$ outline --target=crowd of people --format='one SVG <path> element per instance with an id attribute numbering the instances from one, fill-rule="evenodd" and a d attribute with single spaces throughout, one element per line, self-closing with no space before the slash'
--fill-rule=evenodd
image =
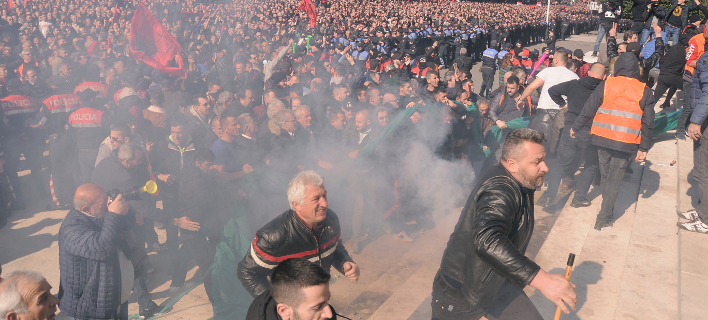
<path id="1" fill-rule="evenodd" d="M 52 210 L 69 210 L 59 232 L 59 300 L 47 293 L 51 287 L 38 273 L 16 272 L 0 284 L 0 300 L 15 298 L 0 311 L 0 316 L 37 312 L 50 317 L 58 307 L 73 319 L 128 319 L 127 306 L 132 290 L 137 297 L 140 316 L 148 318 L 159 310 L 147 286 L 148 274 L 155 272 L 148 253 L 156 252 L 169 258 L 171 280 L 170 293 L 178 293 L 195 285 L 186 279 L 190 261 L 195 261 L 217 318 L 235 312 L 215 306 L 227 299 L 212 265 L 219 251 L 239 237 L 223 227 L 240 229 L 245 242 L 228 252 L 239 260 L 232 266 L 247 296 L 255 298 L 247 319 L 299 319 L 305 309 L 327 319 L 336 313 L 327 304 L 330 266 L 355 282 L 361 271 L 348 252 L 358 254 L 370 240 L 384 234 L 411 243 L 434 224 L 430 211 L 464 206 L 466 198 L 452 199 L 448 206 L 427 199 L 422 172 L 451 168 L 458 180 L 449 188 L 466 196 L 476 176 L 476 192 L 493 198 L 469 198 L 448 246 L 433 288 L 433 319 L 453 319 L 512 309 L 527 310 L 534 306 L 522 299 L 493 312 L 487 307 L 507 295 L 526 296 L 518 288 L 531 284 L 566 310 L 575 303 L 573 290 L 523 256 L 531 231 L 527 217 L 533 217 L 533 190 L 548 186 L 535 205 L 549 207 L 574 190 L 573 207 L 591 206 L 587 194 L 598 175 L 603 201 L 594 229 L 611 228 L 619 185 L 631 161 L 644 161 L 654 135 L 654 105 L 668 90 L 667 102 L 677 90 L 694 91 L 693 101 L 685 97 L 676 136 L 696 140 L 698 160 L 708 147 L 702 138 L 708 96 L 701 80 L 708 73 L 704 45 L 707 37 L 696 9 L 708 17 L 708 10 L 697 0 L 692 4 L 677 0 L 667 12 L 655 1 L 635 0 L 631 20 L 620 19 L 623 3 L 609 0 L 592 12 L 587 4 L 551 6 L 547 24 L 545 7 L 482 2 L 318 1 L 316 18 L 300 10 L 296 1 L 242 1 L 229 4 L 162 1 L 145 3 L 156 19 L 181 47 L 171 66 L 185 69 L 185 76 L 169 75 L 136 59 L 131 26 L 139 2 L 79 1 L 58 4 L 43 0 L 2 5 L 0 16 L 0 100 L 4 113 L 1 135 L 0 224 L 4 225 L 12 211 L 38 201 Z M 567 37 L 599 30 L 592 54 L 599 62 L 587 64 L 584 51 L 560 47 Z M 708 233 L 708 208 L 681 214 L 690 221 L 680 227 Z M 19 285 L 32 286 L 44 309 L 27 306 L 28 297 L 16 298 Z M 504 220 L 503 230 L 515 230 L 513 239 L 497 230 L 501 227 L 480 228 L 479 223 Z M 306 305 L 296 291 L 312 287 L 317 293 Z M 708 181 L 708 170 L 696 161 L 699 182 Z M 547 153 L 557 159 L 550 171 L 543 160 Z M 155 228 L 165 228 L 166 242 L 159 242 Z M 18 172 L 25 168 L 32 173 L 20 184 Z M 482 74 L 477 91 L 471 75 Z M 157 192 L 147 192 L 150 180 L 157 184 Z M 494 248 L 478 245 L 501 241 Z M 541 42 L 542 50 L 527 49 Z"/>

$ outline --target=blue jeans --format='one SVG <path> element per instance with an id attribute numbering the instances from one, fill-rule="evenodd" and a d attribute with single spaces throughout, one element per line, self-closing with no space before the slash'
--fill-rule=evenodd
<path id="1" fill-rule="evenodd" d="M 640 43 L 643 46 L 649 38 L 653 32 L 653 30 L 647 29 L 643 29 L 642 31 Z M 668 34 L 667 37 L 668 39 Z"/>
<path id="2" fill-rule="evenodd" d="M 674 45 L 678 43 L 680 34 L 681 34 L 681 30 L 678 28 L 673 27 L 667 24 L 666 23 L 664 31 L 666 32 L 667 45 L 668 44 L 668 39 L 672 37 L 672 45 Z"/>
<path id="3" fill-rule="evenodd" d="M 603 24 L 604 23 L 599 23 L 598 30 L 598 35 L 595 42 L 594 47 L 594 52 L 598 52 L 599 50 L 600 45 L 604 38 L 604 37 L 608 30 L 606 30 Z"/>

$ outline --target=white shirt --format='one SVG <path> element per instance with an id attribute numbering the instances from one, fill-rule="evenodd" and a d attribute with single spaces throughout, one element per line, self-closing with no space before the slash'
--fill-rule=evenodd
<path id="1" fill-rule="evenodd" d="M 560 106 L 555 103 L 551 98 L 548 92 L 549 88 L 555 85 L 579 78 L 577 74 L 564 67 L 547 67 L 536 76 L 544 81 L 538 103 L 538 109 L 545 109 L 558 110 Z"/>
<path id="2" fill-rule="evenodd" d="M 359 132 L 359 143 L 360 145 L 365 138 L 371 131 L 371 129 L 370 127 L 367 131 L 363 132 Z"/>

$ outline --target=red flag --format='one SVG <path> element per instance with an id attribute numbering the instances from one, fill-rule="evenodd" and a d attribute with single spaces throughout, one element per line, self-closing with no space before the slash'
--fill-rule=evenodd
<path id="1" fill-rule="evenodd" d="M 8 8 L 9 10 L 13 9 L 14 5 L 14 0 L 8 0 Z"/>
<path id="2" fill-rule="evenodd" d="M 118 20 L 118 4 L 116 4 L 113 14 L 112 19 L 112 23 L 116 23 Z"/>
<path id="3" fill-rule="evenodd" d="M 169 66 L 169 62 L 177 56 L 178 63 L 180 63 L 181 58 L 178 54 L 181 49 L 180 45 L 170 34 L 160 22 L 159 22 L 141 2 L 136 9 L 132 19 L 129 46 L 131 51 L 136 59 L 160 71 L 165 74 L 176 76 L 186 76 L 186 71 L 181 68 L 177 68 Z"/>
<path id="4" fill-rule="evenodd" d="M 317 14 L 317 10 L 312 0 L 301 0 L 301 1 L 297 9 L 300 10 L 304 10 L 307 14 L 309 18 L 310 22 L 310 28 L 314 29 L 316 25 Z"/>

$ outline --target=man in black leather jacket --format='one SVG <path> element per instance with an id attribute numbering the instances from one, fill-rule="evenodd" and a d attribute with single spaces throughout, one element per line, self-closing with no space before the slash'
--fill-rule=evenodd
<path id="1" fill-rule="evenodd" d="M 288 186 L 288 198 L 291 208 L 258 230 L 248 252 L 238 266 L 238 277 L 245 289 L 254 297 L 258 296 L 269 289 L 268 277 L 279 263 L 290 258 L 304 258 L 314 262 L 328 272 L 332 266 L 337 270 L 352 281 L 357 281 L 359 276 L 359 269 L 347 252 L 340 238 L 341 230 L 337 215 L 332 211 L 328 209 L 327 194 L 322 176 L 311 170 L 301 172 L 292 179 Z"/>
<path id="2" fill-rule="evenodd" d="M 534 219 L 534 191 L 543 184 L 543 178 L 548 169 L 545 163 L 544 136 L 541 132 L 526 128 L 513 130 L 506 138 L 503 149 L 501 163 L 485 172 L 471 194 L 445 249 L 440 268 L 433 284 L 432 319 L 479 319 L 483 317 L 490 319 L 543 319 L 531 301 L 522 290 L 526 285 L 531 285 L 568 313 L 567 303 L 574 311 L 577 300 L 573 285 L 560 275 L 549 274 L 524 255 L 533 231 Z"/>
<path id="3" fill-rule="evenodd" d="M 271 288 L 260 295 L 252 302 L 246 316 L 246 320 L 280 320 L 303 319 L 328 319 L 333 320 L 337 319 L 337 315 L 332 306 L 328 304 L 331 294 L 329 288 L 330 275 L 316 264 L 302 258 L 294 258 L 283 261 L 274 269 L 270 279 Z"/>

